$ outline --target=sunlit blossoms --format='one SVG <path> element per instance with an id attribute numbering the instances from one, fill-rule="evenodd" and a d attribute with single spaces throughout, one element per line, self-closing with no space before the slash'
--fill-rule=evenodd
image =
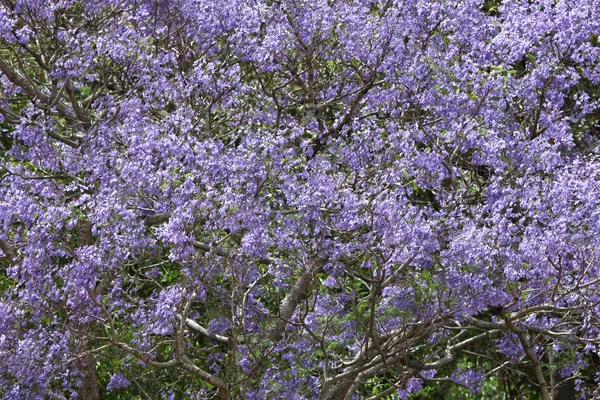
<path id="1" fill-rule="evenodd" d="M 4 399 L 193 398 L 248 399 L 519 398 L 566 399 L 599 395 L 597 367 L 600 339 L 600 0 L 229 0 L 7 0 L 0 2 L 0 394 Z"/>

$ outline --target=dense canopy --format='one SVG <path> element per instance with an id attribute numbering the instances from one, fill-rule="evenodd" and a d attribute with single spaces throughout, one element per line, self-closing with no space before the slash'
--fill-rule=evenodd
<path id="1" fill-rule="evenodd" d="M 562 399 L 599 395 L 600 313 L 600 0 L 1 0 L 0 5 L 0 394 L 4 399 L 156 399 L 330 399 L 523 398 Z"/>

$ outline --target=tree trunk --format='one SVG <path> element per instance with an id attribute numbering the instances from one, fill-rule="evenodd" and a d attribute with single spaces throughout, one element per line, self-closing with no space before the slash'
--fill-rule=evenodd
<path id="1" fill-rule="evenodd" d="M 82 374 L 82 385 L 78 392 L 78 398 L 86 400 L 99 400 L 99 388 L 95 365 L 95 361 L 92 354 L 89 354 L 80 360 L 80 370 Z M 89 347 L 86 342 L 83 351 L 89 350 Z"/>
<path id="2" fill-rule="evenodd" d="M 80 359 L 79 367 L 82 375 L 82 384 L 78 392 L 78 396 L 80 399 L 91 400 L 99 400 L 99 388 L 94 358 L 92 353 L 88 353 L 86 356 Z M 91 222 L 83 221 L 78 224 L 78 242 L 79 246 L 87 246 L 92 245 L 93 241 L 92 228 Z M 81 352 L 87 352 L 91 350 L 91 347 L 89 341 L 85 339 L 85 334 L 89 331 L 90 327 L 85 325 L 79 327 L 79 328 L 83 335 L 81 348 Z"/>

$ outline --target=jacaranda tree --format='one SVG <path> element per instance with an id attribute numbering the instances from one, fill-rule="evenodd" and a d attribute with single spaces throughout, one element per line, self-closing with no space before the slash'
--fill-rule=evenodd
<path id="1" fill-rule="evenodd" d="M 250 399 L 517 398 L 568 399 L 599 394 L 600 312 L 600 0 L 1 0 L 0 7 L 0 395 L 6 399 L 191 398 Z"/>

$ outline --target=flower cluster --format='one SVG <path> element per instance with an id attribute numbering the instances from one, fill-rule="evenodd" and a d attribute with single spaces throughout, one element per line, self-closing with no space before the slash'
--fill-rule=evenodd
<path id="1" fill-rule="evenodd" d="M 600 146 L 600 0 L 336 0 L 64 0 L 17 0 L 0 2 L 0 395 L 9 399 L 53 397 L 96 399 L 107 390 L 133 394 L 137 388 L 166 397 L 190 392 L 225 398 L 363 398 L 383 392 L 406 397 L 428 386 L 430 377 L 479 391 L 486 376 L 491 380 L 527 364 L 542 399 L 552 391 L 550 371 L 559 370 L 562 379 L 584 374 L 592 382 L 588 361 L 600 353 L 600 294 Z M 482 353 L 477 372 L 460 368 Z M 557 365 L 547 366 L 550 348 Z"/>

